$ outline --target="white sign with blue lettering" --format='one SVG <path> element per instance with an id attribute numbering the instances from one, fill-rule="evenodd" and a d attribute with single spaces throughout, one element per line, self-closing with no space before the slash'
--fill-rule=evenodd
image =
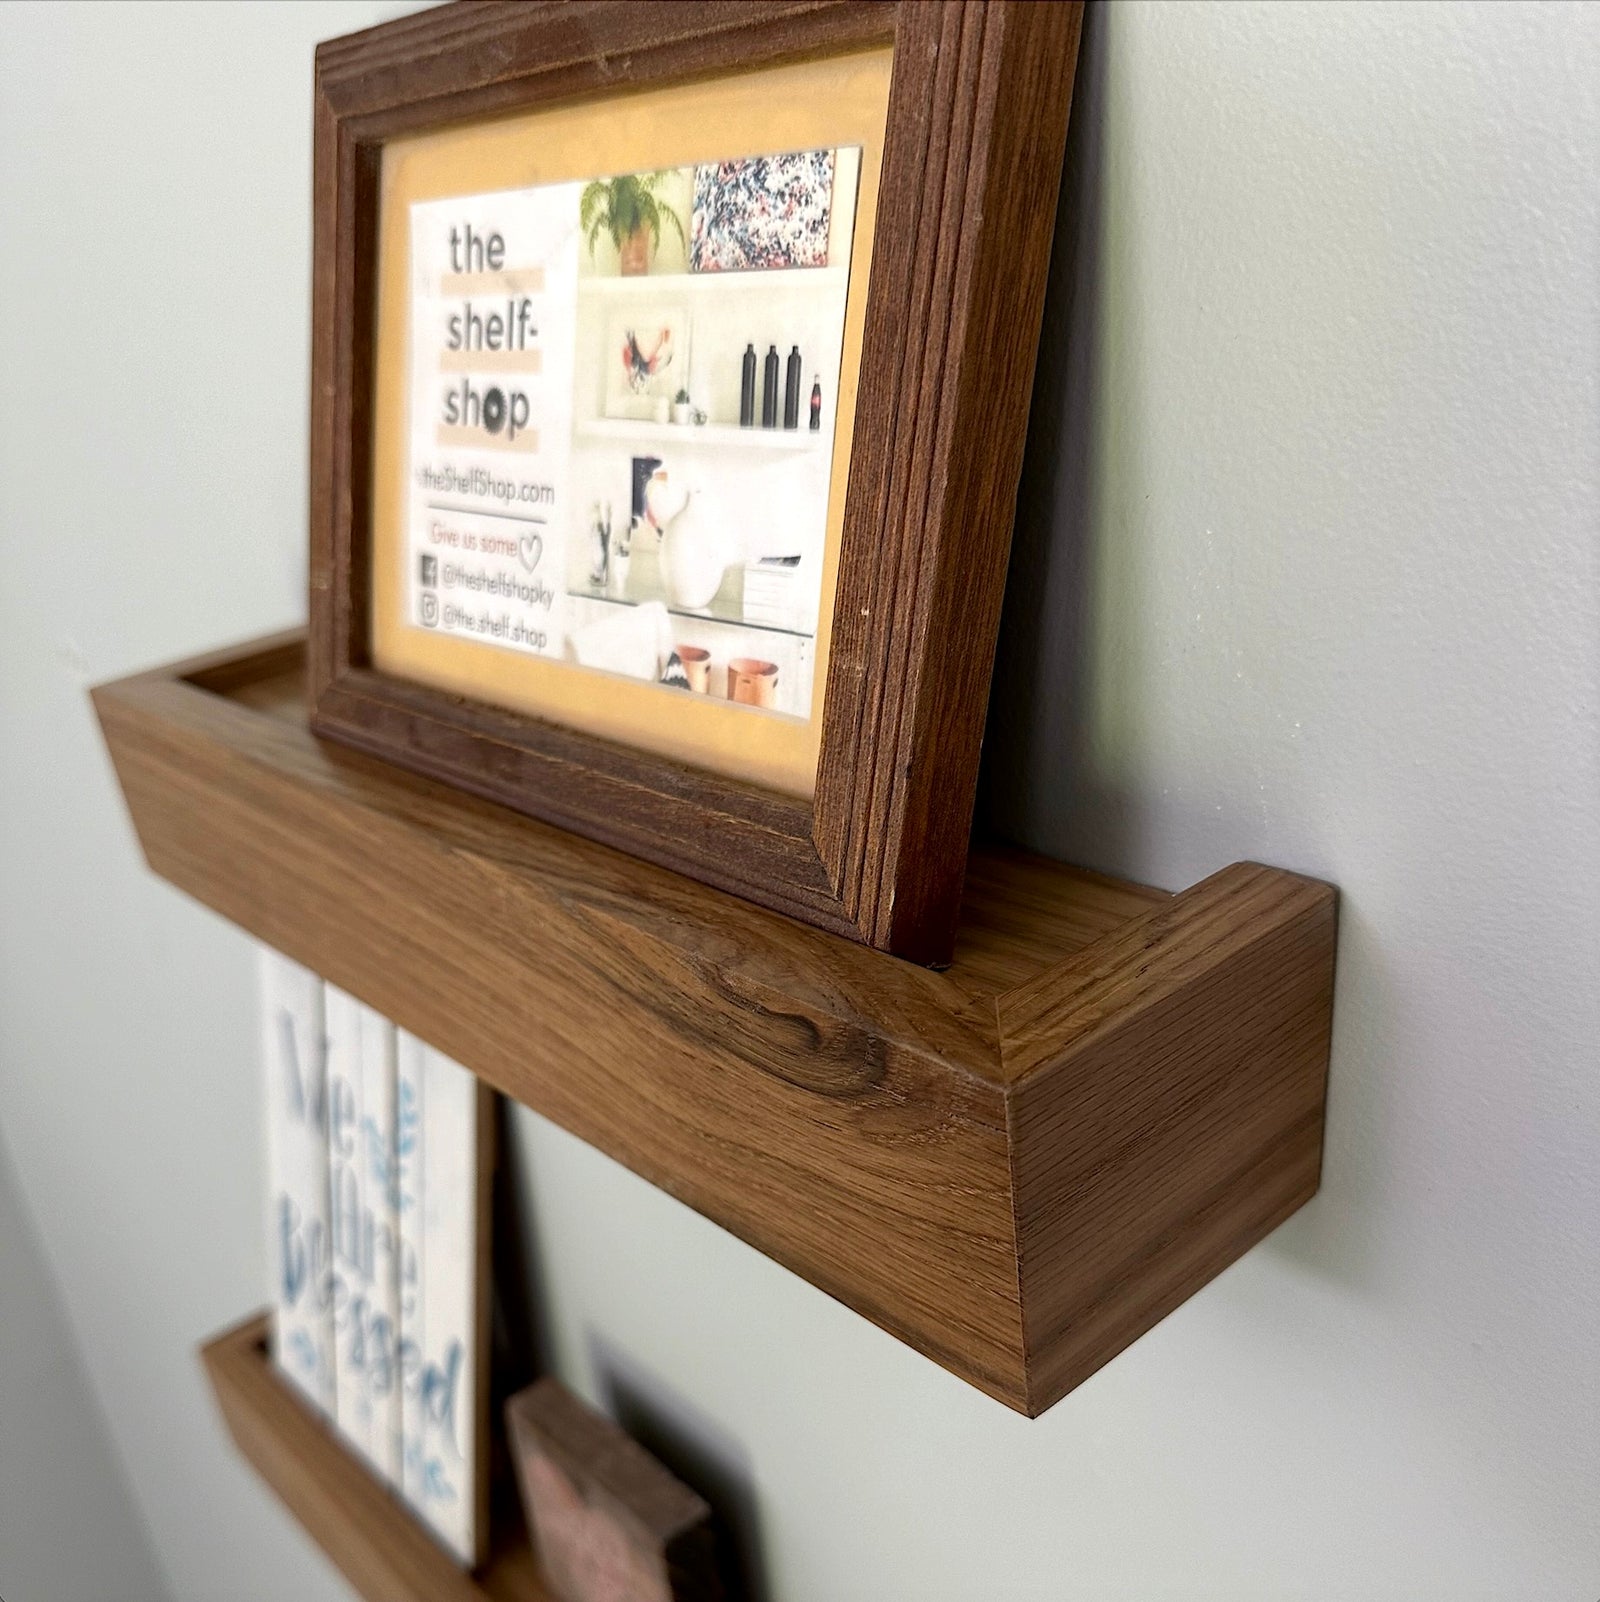
<path id="1" fill-rule="evenodd" d="M 331 1417 L 336 1412 L 329 1213 L 328 1110 L 322 981 L 313 973 L 264 946 L 260 958 L 269 1176 L 269 1260 L 272 1266 L 275 1311 L 273 1349 L 276 1366 L 316 1408 Z"/>

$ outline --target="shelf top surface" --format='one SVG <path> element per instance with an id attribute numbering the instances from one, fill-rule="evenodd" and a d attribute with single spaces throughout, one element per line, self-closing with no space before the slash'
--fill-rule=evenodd
<path id="1" fill-rule="evenodd" d="M 222 668 L 189 673 L 185 680 L 234 705 L 262 714 L 299 745 L 299 761 L 314 763 L 325 781 L 338 782 L 366 805 L 392 806 L 386 791 L 405 792 L 410 816 L 458 832 L 470 815 L 470 836 L 495 860 L 571 858 L 569 872 L 593 877 L 603 867 L 607 883 L 637 883 L 700 906 L 715 920 L 749 920 L 778 934 L 797 959 L 825 954 L 827 967 L 852 993 L 858 984 L 882 997 L 886 982 L 899 992 L 898 1003 L 927 1019 L 955 1019 L 1032 978 L 1140 914 L 1171 899 L 1164 891 L 1105 877 L 1009 847 L 983 846 L 972 851 L 954 960 L 938 973 L 787 919 L 555 828 L 313 739 L 307 727 L 304 650 L 297 635 L 253 654 L 229 659 Z M 420 808 L 412 798 L 420 788 L 431 802 Z"/>

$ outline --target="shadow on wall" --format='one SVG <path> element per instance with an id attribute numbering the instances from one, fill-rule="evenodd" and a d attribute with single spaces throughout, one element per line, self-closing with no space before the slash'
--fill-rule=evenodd
<path id="1" fill-rule="evenodd" d="M 975 815 L 975 831 L 1112 874 L 1138 873 L 1145 819 L 1137 794 L 1107 781 L 1105 739 L 1133 737 L 1136 708 L 1115 707 L 1116 729 L 1106 724 L 1122 642 L 1098 638 L 1095 599 L 1109 540 L 1129 525 L 1096 458 L 1096 435 L 1137 434 L 1138 407 L 1118 404 L 1129 392 L 1102 369 L 1102 291 L 1108 275 L 1129 270 L 1104 222 L 1107 49 L 1106 7 L 1087 5 L 1057 218 Z M 1396 1023 L 1381 1010 L 1336 1008 L 1334 1062 L 1321 1193 L 1271 1237 L 1267 1249 L 1325 1278 L 1348 1284 L 1368 1283 L 1374 1270 L 1372 1239 L 1348 1225 L 1359 1203 L 1393 1183 L 1376 1130 L 1388 1127 L 1394 1083 L 1378 1078 L 1376 1036 Z M 1383 957 L 1374 933 L 1348 899 L 1342 905 L 1338 981 L 1341 995 L 1388 998 Z M 1117 460 L 1137 463 L 1138 439 L 1117 439 Z M 1132 305 L 1118 308 L 1124 319 L 1138 316 Z M 1138 616 L 1137 607 L 1121 606 L 1119 615 Z"/>
<path id="2" fill-rule="evenodd" d="M 1420 1040 L 1421 1020 L 1410 1016 L 1411 1000 L 1393 981 L 1390 954 L 1384 950 L 1381 930 L 1355 900 L 1341 897 L 1335 998 L 1321 1184 L 1317 1195 L 1256 1248 L 1322 1279 L 1373 1295 L 1380 1291 L 1385 1258 L 1382 1222 L 1401 1204 L 1405 1156 L 1395 1137 L 1404 1126 L 1409 1053 L 1395 1050 L 1396 1043 Z"/>
<path id="3" fill-rule="evenodd" d="M 991 694 L 976 811 L 977 830 L 1114 873 L 1132 841 L 1135 823 L 1127 798 L 1097 787 L 1091 750 L 1092 673 L 1096 656 L 1091 609 L 1097 489 L 1093 458 L 1101 272 L 1102 151 L 1105 77 L 1104 20 L 1097 5 L 1086 9 L 1058 207 L 1011 558 Z"/>
<path id="4" fill-rule="evenodd" d="M 598 1408 L 711 1506 L 716 1517 L 719 1552 L 727 1595 L 742 1602 L 768 1602 L 758 1500 L 747 1453 L 739 1443 L 664 1386 L 656 1375 L 591 1327 L 587 1339 Z M 558 1375 L 545 1274 L 528 1212 L 534 1190 L 527 1172 L 527 1147 L 511 1104 L 502 1096 L 497 1104 L 499 1156 L 495 1182 L 493 1415 L 498 1425 L 507 1398 L 542 1375 Z M 501 1481 L 510 1489 L 510 1463 L 505 1461 Z"/>
<path id="5" fill-rule="evenodd" d="M 532 1194 L 525 1171 L 525 1151 L 517 1136 L 511 1103 L 505 1096 L 496 1097 L 497 1164 L 494 1178 L 493 1235 L 492 1413 L 496 1439 L 500 1439 L 499 1424 L 506 1399 L 542 1375 L 553 1372 L 550 1359 L 553 1348 L 544 1288 L 547 1283 L 533 1231 L 527 1224 L 521 1199 Z"/>
<path id="6" fill-rule="evenodd" d="M 626 1432 L 713 1507 L 718 1526 L 718 1540 L 728 1594 L 745 1602 L 768 1602 L 760 1528 L 759 1504 L 747 1454 L 741 1445 L 663 1386 L 658 1378 L 595 1332 L 589 1336 L 590 1357 L 598 1380 L 600 1405 Z"/>

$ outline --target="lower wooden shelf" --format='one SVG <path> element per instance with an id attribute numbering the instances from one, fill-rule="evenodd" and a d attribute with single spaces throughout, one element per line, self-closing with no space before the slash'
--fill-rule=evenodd
<path id="1" fill-rule="evenodd" d="M 954 964 L 944 973 L 922 969 L 310 736 L 304 706 L 304 641 L 286 636 L 99 687 L 94 701 L 141 844 L 153 870 L 745 1240 L 1008 1406 L 1036 1415 L 1093 1373 L 1307 1201 L 1319 1185 L 1337 901 L 1331 886 L 1257 864 L 1237 863 L 1176 896 L 1000 848 L 973 852 Z"/>
<path id="2" fill-rule="evenodd" d="M 508 1505 L 496 1528 L 491 1557 L 475 1574 L 464 1573 L 398 1499 L 276 1373 L 267 1350 L 269 1315 L 262 1311 L 212 1339 L 200 1353 L 216 1399 L 235 1445 L 352 1585 L 368 1602 L 550 1602 L 517 1510 Z"/>

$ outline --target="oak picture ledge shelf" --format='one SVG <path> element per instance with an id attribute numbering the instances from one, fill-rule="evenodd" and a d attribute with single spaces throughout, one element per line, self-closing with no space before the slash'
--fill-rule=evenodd
<path id="1" fill-rule="evenodd" d="M 360 1595 L 374 1602 L 554 1602 L 539 1576 L 528 1536 L 514 1505 L 505 1506 L 488 1561 L 473 1574 L 466 1574 L 415 1518 L 276 1372 L 266 1349 L 270 1315 L 264 1310 L 212 1339 L 200 1350 L 205 1371 L 229 1432 L 239 1450 Z"/>
<path id="2" fill-rule="evenodd" d="M 153 871 L 384 1014 L 1008 1406 L 1035 1416 L 1097 1370 L 1307 1201 L 1319 1184 L 1337 900 L 1331 886 L 1271 868 L 1239 863 L 1174 896 L 1005 849 L 973 852 L 956 958 L 947 972 L 925 970 L 310 736 L 305 715 L 303 637 L 294 634 L 118 681 L 94 691 L 95 706 L 145 855 Z"/>

